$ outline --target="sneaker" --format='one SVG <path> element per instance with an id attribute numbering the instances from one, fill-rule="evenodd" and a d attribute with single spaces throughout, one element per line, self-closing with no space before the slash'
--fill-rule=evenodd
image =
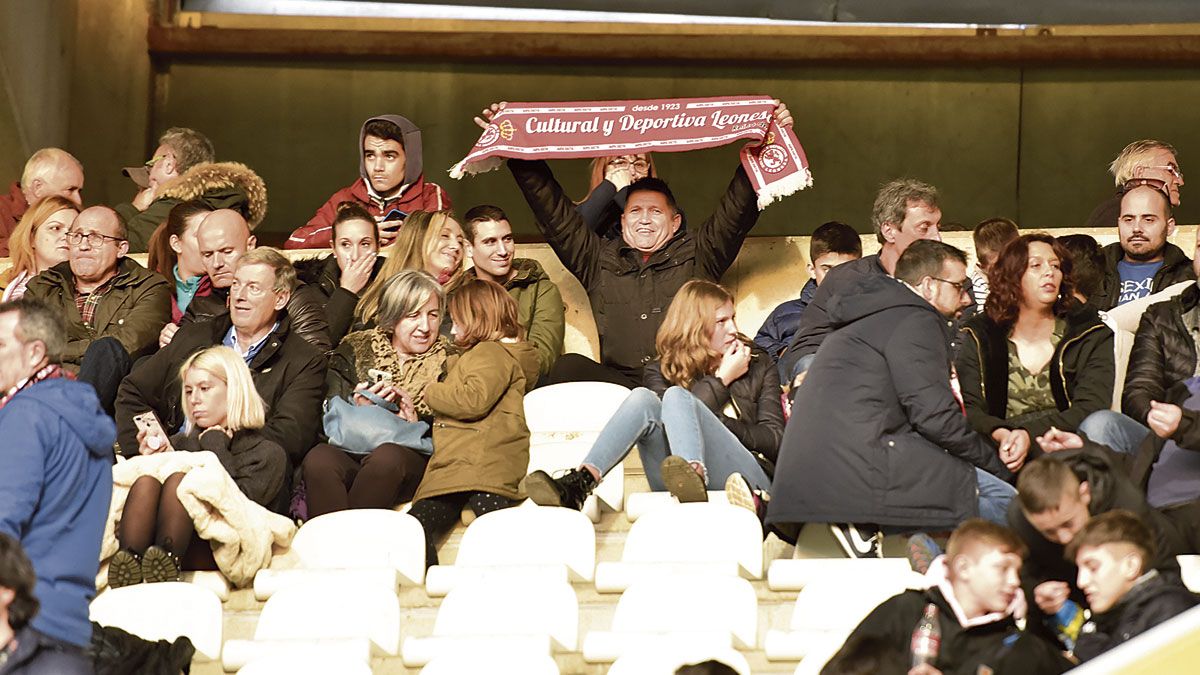
<path id="1" fill-rule="evenodd" d="M 927 572 L 933 560 L 942 553 L 941 548 L 932 537 L 925 533 L 918 533 L 908 538 L 906 545 L 906 551 L 907 557 L 913 570 L 923 575 Z"/>
<path id="2" fill-rule="evenodd" d="M 577 511 L 581 510 L 586 499 L 598 484 L 589 470 L 577 468 L 568 471 L 558 478 L 553 478 L 544 471 L 538 470 L 531 473 L 524 479 L 525 489 L 528 498 L 540 506 L 556 506 L 570 508 Z"/>
<path id="3" fill-rule="evenodd" d="M 882 558 L 882 533 L 875 528 L 868 529 L 865 535 L 855 524 L 830 524 L 829 526 L 834 537 L 848 557 L 857 559 L 866 558 Z"/>
<path id="4" fill-rule="evenodd" d="M 142 583 L 143 579 L 142 566 L 142 559 L 135 553 L 126 549 L 122 549 L 112 556 L 109 562 L 107 581 L 110 588 L 118 588 L 135 584 Z"/>
<path id="5" fill-rule="evenodd" d="M 173 581 L 179 581 L 181 568 L 179 559 L 167 550 L 155 545 L 148 548 L 142 557 L 141 564 L 142 571 L 141 576 L 145 582 L 150 583 Z"/>
<path id="6" fill-rule="evenodd" d="M 759 493 L 755 491 L 741 474 L 735 472 L 730 474 L 725 483 L 725 493 L 727 501 L 732 505 L 748 509 L 757 516 L 760 521 L 764 521 L 766 500 Z"/>
<path id="7" fill-rule="evenodd" d="M 660 465 L 662 479 L 668 491 L 681 503 L 704 502 L 708 500 L 707 490 L 704 479 L 696 470 L 688 460 L 676 455 L 668 455 Z"/>

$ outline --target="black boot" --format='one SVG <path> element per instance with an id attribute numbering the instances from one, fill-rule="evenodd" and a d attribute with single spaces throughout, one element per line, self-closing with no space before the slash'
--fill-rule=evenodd
<path id="1" fill-rule="evenodd" d="M 538 470 L 528 475 L 525 480 L 526 493 L 534 503 L 543 506 L 560 506 L 580 511 L 586 499 L 596 487 L 597 483 L 591 472 L 585 469 L 573 469 L 558 478 L 553 478 L 545 472 Z"/>
<path id="2" fill-rule="evenodd" d="M 143 582 L 142 563 L 141 556 L 128 549 L 121 549 L 109 560 L 108 577 L 108 584 L 110 588 L 118 588 Z"/>
<path id="3" fill-rule="evenodd" d="M 148 583 L 154 583 L 180 580 L 181 564 L 179 558 L 169 551 L 156 545 L 151 545 L 143 555 L 141 563 L 143 580 Z"/>

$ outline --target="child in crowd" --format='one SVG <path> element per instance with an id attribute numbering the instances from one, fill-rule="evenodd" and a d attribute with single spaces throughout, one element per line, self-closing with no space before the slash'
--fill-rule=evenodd
<path id="1" fill-rule="evenodd" d="M 19 542 L 6 534 L 0 533 L 0 672 L 9 672 L 10 665 L 14 673 L 18 667 L 34 669 L 35 665 L 45 665 L 21 658 L 17 653 L 22 648 L 25 638 L 19 636 L 38 610 L 39 604 L 33 593 L 36 578 L 31 562 L 22 550 Z M 27 654 L 32 657 L 32 650 L 26 649 Z M 36 672 L 51 672 L 47 669 Z"/>
<path id="2" fill-rule="evenodd" d="M 1028 675 L 1063 672 L 1073 665 L 1048 642 L 1017 627 L 1024 610 L 1019 578 L 1024 545 L 1009 529 L 978 518 L 966 521 L 951 534 L 945 555 L 935 559 L 925 577 L 929 585 L 925 590 L 907 590 L 883 602 L 862 621 L 822 672 L 846 672 L 841 662 L 858 658 L 864 639 L 886 649 L 883 653 L 899 663 L 878 663 L 881 672 L 938 673 L 1019 672 Z M 940 632 L 924 654 L 913 654 L 922 623 L 927 620 Z M 925 659 L 918 665 L 916 656 Z"/>
<path id="3" fill-rule="evenodd" d="M 282 447 L 260 434 L 267 413 L 244 359 L 229 347 L 216 346 L 195 353 L 185 361 L 180 370 L 183 408 L 187 423 L 183 431 L 165 439 L 140 423 L 137 438 L 141 455 L 175 451 L 212 452 L 246 497 L 270 510 L 282 511 L 286 498 L 287 457 Z M 214 569 L 211 548 L 196 536 L 195 525 L 176 493 L 186 473 L 177 472 L 160 481 L 155 475 L 142 475 L 131 485 L 116 531 L 120 549 L 110 560 L 107 583 L 114 588 L 137 583 L 178 580 L 181 569 Z"/>
<path id="4" fill-rule="evenodd" d="M 977 224 L 973 232 L 973 239 L 975 250 L 977 275 L 972 279 L 972 296 L 978 308 L 983 308 L 989 293 L 989 271 L 1001 252 L 1008 243 L 1020 235 L 1016 223 L 1008 218 L 998 217 L 986 219 Z"/>
<path id="5" fill-rule="evenodd" d="M 737 504 L 760 510 L 762 493 L 769 487 L 784 427 L 778 373 L 770 358 L 738 332 L 734 319 L 733 296 L 722 286 L 705 280 L 692 280 L 683 285 L 671 303 L 655 339 L 659 358 L 645 367 L 644 386 L 632 391 L 606 425 L 580 466 L 555 480 L 542 470 L 528 475 L 525 485 L 530 499 L 541 505 L 579 509 L 600 480 L 637 445 L 651 490 L 668 490 L 681 502 L 706 501 L 709 487 L 738 494 Z"/>
<path id="6" fill-rule="evenodd" d="M 1176 574 L 1150 568 L 1155 556 L 1155 542 L 1150 530 L 1137 516 L 1127 511 L 1115 510 L 1093 518 L 1082 528 L 1067 548 L 1066 556 L 1078 566 L 1078 586 L 1086 596 L 1091 612 L 1090 621 L 1084 625 L 1073 652 L 1082 661 L 1086 661 L 1125 642 L 1200 603 L 1200 598 L 1187 589 Z"/>
<path id="7" fill-rule="evenodd" d="M 518 319 L 518 305 L 501 285 L 488 280 L 468 279 L 450 294 L 448 303 L 456 345 L 465 352 L 450 364 L 445 380 L 427 385 L 424 399 L 434 413 L 433 452 L 409 513 L 420 522 L 425 531 L 427 566 L 438 564 L 436 544 L 456 523 L 464 506 L 469 506 L 477 516 L 510 506 L 519 496 L 518 486 L 527 469 L 529 460 L 529 432 L 525 422 L 523 396 L 537 382 L 539 362 L 536 349 L 525 340 Z"/>
<path id="8" fill-rule="evenodd" d="M 844 263 L 862 257 L 862 247 L 860 235 L 852 227 L 840 222 L 832 221 L 823 224 L 815 230 L 810 240 L 808 272 L 810 277 L 801 290 L 800 297 L 780 304 L 771 312 L 754 338 L 754 342 L 776 361 L 789 345 L 799 326 L 804 311 L 816 290 L 830 269 Z"/>

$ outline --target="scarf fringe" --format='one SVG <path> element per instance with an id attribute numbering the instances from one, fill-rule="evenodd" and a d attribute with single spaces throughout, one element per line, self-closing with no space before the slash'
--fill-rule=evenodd
<path id="1" fill-rule="evenodd" d="M 804 189 L 812 186 L 813 180 L 810 170 L 806 167 L 802 167 L 801 170 L 787 177 L 764 186 L 757 191 L 757 205 L 760 212 L 773 203 Z"/>
<path id="2" fill-rule="evenodd" d="M 469 163 L 465 160 L 458 162 L 449 169 L 449 174 L 451 178 L 459 180 L 468 175 L 475 175 L 492 171 L 499 169 L 503 164 L 506 158 L 498 157 L 490 157 Z"/>

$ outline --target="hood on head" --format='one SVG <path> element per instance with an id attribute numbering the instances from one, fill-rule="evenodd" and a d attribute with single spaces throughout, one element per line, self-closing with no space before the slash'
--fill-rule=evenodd
<path id="1" fill-rule="evenodd" d="M 92 455 L 100 457 L 111 457 L 116 436 L 115 422 L 101 409 L 91 385 L 64 378 L 53 378 L 37 383 L 19 395 L 41 402 L 47 412 L 57 414 L 78 437 Z"/>
<path id="2" fill-rule="evenodd" d="M 379 115 L 367 119 L 361 127 L 358 145 L 360 160 L 360 176 L 369 187 L 370 183 L 363 158 L 363 144 L 365 140 L 367 124 L 375 120 L 383 120 L 388 121 L 396 125 L 401 129 L 406 160 L 405 175 L 401 184 L 408 185 L 414 183 L 421 175 L 423 168 L 421 131 L 417 126 L 405 117 L 397 115 Z"/>
<path id="3" fill-rule="evenodd" d="M 267 211 L 268 199 L 265 183 L 260 176 L 246 165 L 236 162 L 203 162 L 194 166 L 164 185 L 158 198 L 171 198 L 183 201 L 198 199 L 214 209 L 231 209 L 246 212 L 248 225 L 252 231 L 262 223 Z"/>
<path id="4" fill-rule="evenodd" d="M 913 306 L 937 312 L 925 299 L 915 293 L 902 282 L 890 276 L 873 274 L 863 276 L 850 282 L 843 291 L 829 300 L 827 314 L 832 326 L 836 328 L 849 324 L 879 312 L 900 306 Z"/>

